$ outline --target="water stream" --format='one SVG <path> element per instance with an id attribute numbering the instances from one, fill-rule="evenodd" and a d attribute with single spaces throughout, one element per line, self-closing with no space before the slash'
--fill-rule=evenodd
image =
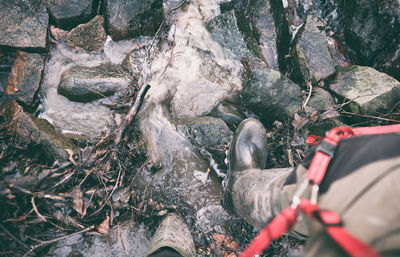
<path id="1" fill-rule="evenodd" d="M 242 87 L 242 66 L 239 60 L 230 54 L 214 41 L 206 28 L 206 24 L 220 14 L 219 5 L 222 1 L 214 0 L 193 0 L 176 12 L 166 40 L 161 46 L 156 55 L 152 56 L 142 68 L 142 82 L 150 84 L 151 88 L 148 92 L 138 118 L 139 127 L 146 145 L 149 160 L 162 169 L 153 175 L 151 196 L 160 201 L 184 207 L 190 214 L 189 220 L 194 220 L 192 230 L 199 238 L 212 231 L 221 231 L 221 225 L 231 218 L 220 205 L 221 195 L 221 182 L 211 177 L 206 171 L 216 165 L 201 156 L 198 151 L 177 128 L 179 118 L 192 118 L 205 115 L 222 100 L 235 100 Z M 41 93 L 43 99 L 41 117 L 47 119 L 57 128 L 70 132 L 98 137 L 114 130 L 120 119 L 119 116 L 103 105 L 104 101 L 113 101 L 113 97 L 88 103 L 74 103 L 56 93 L 62 72 L 75 65 L 92 67 L 107 62 L 120 64 L 129 52 L 152 42 L 147 37 L 137 40 L 114 42 L 108 39 L 102 53 L 90 54 L 70 49 L 61 43 L 51 48 L 51 56 L 47 62 Z M 169 3 L 164 6 L 169 9 L 173 4 Z M 129 85 L 121 85 L 121 89 L 126 89 Z"/>

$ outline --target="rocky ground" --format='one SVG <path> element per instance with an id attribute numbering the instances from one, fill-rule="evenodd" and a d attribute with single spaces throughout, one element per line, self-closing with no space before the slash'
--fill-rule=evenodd
<path id="1" fill-rule="evenodd" d="M 308 149 L 304 139 L 311 134 L 322 136 L 331 128 L 344 125 L 353 126 L 385 125 L 400 122 L 399 20 L 400 10 L 398 1 L 334 0 L 241 0 L 223 1 L 201 0 L 186 1 L 164 0 L 125 1 L 119 0 L 56 0 L 18 0 L 0 2 L 0 202 L 4 209 L 0 213 L 0 256 L 133 256 L 143 256 L 153 233 L 163 216 L 170 212 L 178 212 L 183 215 L 194 237 L 199 256 L 236 256 L 257 232 L 240 218 L 226 213 L 220 205 L 222 186 L 227 167 L 226 152 L 236 127 L 246 117 L 258 118 L 267 128 L 270 145 L 267 168 L 293 167 L 300 163 Z M 285 236 L 261 256 L 301 256 L 303 242 Z"/>

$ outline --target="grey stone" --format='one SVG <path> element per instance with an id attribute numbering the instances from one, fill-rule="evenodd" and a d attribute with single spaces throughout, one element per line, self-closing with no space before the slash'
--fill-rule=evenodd
<path id="1" fill-rule="evenodd" d="M 332 57 L 329 50 L 323 21 L 312 15 L 308 16 L 305 24 L 301 31 L 297 34 L 294 47 L 292 49 L 292 54 L 293 62 L 297 71 L 300 75 L 302 80 L 306 81 L 310 81 L 313 83 L 323 80 L 335 74 L 335 62 Z"/>
<path id="2" fill-rule="evenodd" d="M 40 54 L 30 53 L 19 51 L 11 72 L 8 79 L 8 85 L 6 89 L 6 93 L 14 96 L 23 103 L 27 105 L 33 105 L 35 95 L 40 86 L 40 84 L 44 67 L 44 58 Z"/>
<path id="3" fill-rule="evenodd" d="M 214 156 L 217 160 L 221 162 L 225 159 L 225 152 L 228 148 L 229 143 L 233 134 L 233 133 L 222 119 L 211 117 L 203 116 L 205 117 L 198 117 L 190 119 L 180 119 L 176 122 L 180 125 L 178 125 L 178 129 L 184 132 L 191 140 L 194 144 L 200 147 L 204 148 Z"/>
<path id="4" fill-rule="evenodd" d="M 42 49 L 46 48 L 47 38 L 47 31 L 49 19 L 45 4 L 42 0 L 18 0 L 12 1 L 4 0 L 0 2 L 0 45 L 22 48 L 31 48 Z"/>
<path id="5" fill-rule="evenodd" d="M 232 131 L 235 131 L 238 126 L 246 117 L 239 109 L 237 106 L 228 102 L 224 102 L 220 103 L 211 111 L 209 115 L 218 118 L 222 119 L 229 127 Z"/>
<path id="6" fill-rule="evenodd" d="M 58 93 L 66 97 L 72 101 L 83 102 L 88 102 L 112 95 L 129 83 L 129 79 L 121 70 L 122 66 L 105 63 L 95 67 L 91 67 L 75 66 L 68 70 L 62 73 L 60 83 L 58 87 Z"/>
<path id="7" fill-rule="evenodd" d="M 266 64 L 258 60 L 254 59 L 244 63 L 247 78 L 240 96 L 243 105 L 258 115 L 259 115 L 262 120 L 266 121 L 283 120 L 293 116 L 293 114 L 297 112 L 301 106 L 300 91 L 300 87 L 296 84 L 284 76 L 278 71 L 272 69 L 268 69 Z"/>
<path id="8" fill-rule="evenodd" d="M 25 113 L 22 107 L 12 100 L 10 100 L 0 105 L 0 116 L 2 116 L 4 120 L 2 126 L 4 126 L 7 134 L 14 137 L 22 145 L 36 149 L 40 157 L 46 162 L 54 162 L 55 160 L 64 161 L 68 160 L 68 153 L 63 149 L 72 147 L 72 144 L 64 144 L 68 141 L 63 140 L 61 135 L 56 133 L 51 126 L 47 126 L 46 133 L 38 127 L 43 127 L 41 121 L 36 120 L 36 118 Z"/>
<path id="9" fill-rule="evenodd" d="M 319 87 L 313 87 L 313 90 L 312 95 L 307 105 L 314 108 L 320 112 L 322 112 L 333 108 L 334 106 L 334 100 L 330 93 L 323 89 Z"/>
<path id="10" fill-rule="evenodd" d="M 71 29 L 81 23 L 89 21 L 91 17 L 93 17 L 97 7 L 93 2 L 97 3 L 99 1 L 87 0 L 46 0 L 47 6 L 50 14 L 53 19 L 58 27 L 65 29 Z"/>
<path id="11" fill-rule="evenodd" d="M 8 82 L 8 78 L 13 66 L 13 64 L 16 58 L 17 58 L 17 54 L 14 52 L 5 52 L 0 58 L 0 92 L 5 92 Z"/>
<path id="12" fill-rule="evenodd" d="M 207 24 L 207 28 L 211 35 L 214 40 L 220 44 L 226 56 L 235 60 L 239 60 L 243 57 L 261 57 L 261 54 L 256 44 L 255 40 L 240 31 L 238 25 L 238 20 L 233 10 L 222 14 L 211 21 Z"/>
<path id="13" fill-rule="evenodd" d="M 240 19 L 240 27 L 242 31 L 250 31 L 254 37 L 261 53 L 261 59 L 266 62 L 269 68 L 278 70 L 281 65 L 283 68 L 286 61 L 284 55 L 286 55 L 288 51 L 290 42 L 290 37 L 282 1 L 278 0 L 255 0 L 251 1 L 243 0 L 235 1 L 236 9 L 241 14 Z"/>
<path id="14" fill-rule="evenodd" d="M 101 50 L 103 47 L 107 37 L 104 27 L 104 18 L 99 15 L 94 18 L 86 24 L 82 24 L 78 26 L 73 29 L 67 34 L 66 41 L 67 45 L 72 48 L 77 47 L 84 49 L 88 52 Z"/>
<path id="15" fill-rule="evenodd" d="M 162 0 L 130 0 L 132 1 L 124 0 L 104 0 L 105 8 L 105 16 L 108 30 L 113 40 L 118 40 L 137 37 L 142 35 L 153 36 L 157 30 L 163 19 L 163 7 Z"/>
<path id="16" fill-rule="evenodd" d="M 378 116 L 379 112 L 383 112 L 390 110 L 393 105 L 397 104 L 400 100 L 400 83 L 395 79 L 384 73 L 379 72 L 370 67 L 360 66 L 350 66 L 352 67 L 338 68 L 337 74 L 335 80 L 330 84 L 329 88 L 336 94 L 344 100 L 352 100 L 348 105 L 349 110 L 354 113 Z"/>

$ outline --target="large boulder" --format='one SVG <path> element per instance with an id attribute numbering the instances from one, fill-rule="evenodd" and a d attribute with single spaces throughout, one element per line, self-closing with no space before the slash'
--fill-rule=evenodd
<path id="1" fill-rule="evenodd" d="M 9 1 L 5 0 L 0 2 L 0 45 L 22 48 L 31 48 L 42 49 L 46 48 L 47 37 L 47 33 L 49 18 L 44 2 L 41 0 L 21 0 Z"/>
<path id="2" fill-rule="evenodd" d="M 88 22 L 97 10 L 97 5 L 93 4 L 95 1 L 97 4 L 97 1 L 89 0 L 46 0 L 48 10 L 52 18 L 58 27 L 65 29 L 71 29 L 81 23 Z"/>
<path id="3" fill-rule="evenodd" d="M 292 116 L 298 111 L 301 106 L 300 91 L 300 87 L 278 71 L 268 68 L 266 64 L 258 60 L 254 59 L 253 60 L 243 61 L 246 71 L 246 81 L 240 96 L 242 104 L 261 117 L 265 121 L 284 120 Z"/>
<path id="4" fill-rule="evenodd" d="M 60 83 L 58 87 L 58 93 L 68 98 L 69 100 L 79 102 L 89 102 L 112 95 L 118 91 L 124 89 L 129 84 L 130 80 L 122 71 L 122 66 L 110 64 L 109 63 L 105 63 L 98 66 L 93 67 L 75 66 L 62 73 Z"/>
<path id="5" fill-rule="evenodd" d="M 242 31 L 250 31 L 260 49 L 262 60 L 266 62 L 269 68 L 278 70 L 280 66 L 284 70 L 286 61 L 284 56 L 288 53 L 290 41 L 289 32 L 282 1 L 278 0 L 236 0 L 234 4 L 240 18 L 240 23 Z"/>
<path id="6" fill-rule="evenodd" d="M 379 54 L 383 51 L 394 52 L 396 49 L 391 48 L 397 46 L 396 42 L 399 43 L 400 39 L 398 27 L 400 20 L 399 2 L 396 0 L 371 1 L 367 0 L 350 0 L 345 2 L 344 6 L 345 22 L 345 32 L 346 40 L 351 47 L 357 52 L 360 64 L 372 64 L 372 63 L 377 54 Z"/>
<path id="7" fill-rule="evenodd" d="M 81 24 L 73 29 L 67 34 L 66 41 L 67 45 L 72 48 L 78 47 L 83 49 L 88 52 L 101 50 L 103 47 L 107 37 L 104 27 L 104 18 L 99 15 L 94 18 L 89 22 L 85 24 Z"/>
<path id="8" fill-rule="evenodd" d="M 293 62 L 298 73 L 303 81 L 309 81 L 313 83 L 323 80 L 331 76 L 335 73 L 335 62 L 330 53 L 328 46 L 327 37 L 324 28 L 324 22 L 313 15 L 308 16 L 304 26 L 301 31 L 297 34 L 292 52 Z"/>
<path id="9" fill-rule="evenodd" d="M 261 54 L 258 48 L 254 39 L 246 33 L 242 33 L 239 29 L 238 22 L 239 22 L 234 12 L 235 11 L 229 11 L 222 14 L 211 21 L 207 25 L 207 29 L 210 33 L 213 39 L 214 40 L 219 43 L 224 53 L 227 57 L 232 59 L 239 60 L 243 57 L 250 57 L 254 56 L 261 57 Z"/>
<path id="10" fill-rule="evenodd" d="M 0 116 L 4 120 L 2 120 L 6 133 L 11 136 L 22 145 L 27 147 L 31 153 L 38 154 L 44 162 L 64 161 L 68 160 L 68 153 L 63 149 L 72 147 L 72 144 L 63 144 L 67 140 L 61 140 L 61 134 L 56 135 L 54 129 L 51 129 L 46 132 L 42 131 L 35 122 L 37 122 L 36 118 L 24 112 L 22 107 L 12 100 L 10 100 L 0 105 Z"/>
<path id="11" fill-rule="evenodd" d="M 164 16 L 163 11 L 163 4 L 162 0 L 134 0 L 130 1 L 124 0 L 104 0 L 105 8 L 105 17 L 108 30 L 113 40 L 118 40 L 137 37 L 142 35 L 153 36 L 157 30 L 162 21 Z"/>
<path id="12" fill-rule="evenodd" d="M 15 61 L 11 72 L 8 81 L 8 85 L 6 89 L 6 93 L 14 96 L 20 101 L 27 105 L 32 105 L 34 102 L 34 98 L 36 93 L 39 88 L 42 77 L 42 73 L 44 68 L 44 58 L 39 54 L 33 53 L 29 53 L 18 51 L 18 56 Z"/>
<path id="13" fill-rule="evenodd" d="M 377 116 L 381 113 L 385 113 L 400 101 L 400 82 L 384 73 L 379 72 L 372 68 L 363 66 L 350 66 L 352 67 L 338 68 L 336 77 L 329 87 L 332 91 L 345 101 L 351 100 L 348 105 L 350 111 L 357 114 L 361 114 Z"/>

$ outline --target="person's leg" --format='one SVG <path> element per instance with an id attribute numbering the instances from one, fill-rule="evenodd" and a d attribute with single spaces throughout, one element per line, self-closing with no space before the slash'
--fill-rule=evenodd
<path id="1" fill-rule="evenodd" d="M 264 127 L 259 121 L 252 119 L 247 119 L 240 124 L 231 143 L 229 155 L 229 164 L 227 188 L 224 197 L 224 207 L 229 211 L 234 211 L 248 223 L 257 228 L 262 228 L 274 217 L 280 213 L 283 209 L 289 206 L 297 185 L 291 185 L 285 186 L 285 182 L 290 178 L 289 175 L 294 176 L 296 181 L 301 181 L 305 173 L 301 166 L 295 171 L 291 168 L 276 169 L 264 170 L 266 164 L 267 154 L 267 136 Z M 305 224 L 299 223 L 291 234 L 303 239 L 308 233 Z"/>

